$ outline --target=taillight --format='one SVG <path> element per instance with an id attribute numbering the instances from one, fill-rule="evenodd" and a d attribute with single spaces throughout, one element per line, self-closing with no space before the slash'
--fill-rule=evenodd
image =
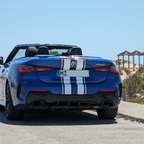
<path id="1" fill-rule="evenodd" d="M 50 71 L 54 69 L 52 68 L 47 68 L 41 67 L 37 67 L 36 66 L 35 71 L 40 71 L 38 72 L 43 71 Z"/>
<path id="2" fill-rule="evenodd" d="M 109 70 L 109 68 L 93 68 L 92 70 L 96 71 L 97 72 L 108 72 Z"/>
<path id="3" fill-rule="evenodd" d="M 115 74 L 119 74 L 119 70 L 117 66 L 111 66 L 110 69 L 109 73 L 110 72 L 111 72 Z"/>
<path id="4" fill-rule="evenodd" d="M 18 71 L 21 73 L 28 73 L 36 71 L 37 72 L 50 71 L 54 69 L 52 68 L 41 67 L 37 67 L 26 65 L 21 65 L 19 66 L 18 67 Z"/>
<path id="5" fill-rule="evenodd" d="M 28 73 L 36 71 L 35 70 L 33 66 L 24 65 L 20 65 L 19 67 L 18 65 L 18 71 L 21 73 Z"/>
<path id="6" fill-rule="evenodd" d="M 97 72 L 110 72 L 115 74 L 119 74 L 119 71 L 117 67 L 116 66 L 112 66 L 109 68 L 93 68 L 91 69 Z"/>

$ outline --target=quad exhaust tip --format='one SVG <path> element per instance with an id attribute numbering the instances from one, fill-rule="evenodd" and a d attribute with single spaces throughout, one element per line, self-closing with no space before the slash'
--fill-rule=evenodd
<path id="1" fill-rule="evenodd" d="M 113 106 L 113 103 L 108 101 L 105 101 L 101 103 L 101 107 L 104 108 L 108 108 Z"/>

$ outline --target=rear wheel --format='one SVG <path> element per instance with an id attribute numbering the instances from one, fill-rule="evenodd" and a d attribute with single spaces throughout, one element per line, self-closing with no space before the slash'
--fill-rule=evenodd
<path id="1" fill-rule="evenodd" d="M 98 116 L 99 118 L 104 119 L 114 119 L 117 115 L 118 111 L 118 107 L 114 108 L 116 109 L 99 109 L 97 110 Z"/>
<path id="2" fill-rule="evenodd" d="M 23 112 L 20 110 L 15 109 L 13 106 L 11 95 L 10 89 L 9 85 L 7 85 L 6 94 L 6 116 L 8 120 L 15 120 L 22 119 L 23 115 Z"/>

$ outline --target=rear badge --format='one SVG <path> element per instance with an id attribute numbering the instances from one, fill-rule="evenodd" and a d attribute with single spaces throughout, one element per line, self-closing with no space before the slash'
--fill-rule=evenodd
<path id="1" fill-rule="evenodd" d="M 104 64 L 100 63 L 102 64 L 98 63 L 100 64 L 97 63 L 96 65 L 101 66 L 105 66 L 105 64 Z"/>
<path id="2" fill-rule="evenodd" d="M 77 65 L 78 64 L 74 61 L 71 62 L 71 67 L 76 67 Z"/>

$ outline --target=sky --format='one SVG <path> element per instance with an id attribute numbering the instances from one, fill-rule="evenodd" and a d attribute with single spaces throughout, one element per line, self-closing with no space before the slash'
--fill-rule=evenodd
<path id="1" fill-rule="evenodd" d="M 3 56 L 5 60 L 15 45 L 20 44 L 26 44 L 37 43 L 43 44 L 47 43 L 52 44 L 65 44 L 76 45 L 82 48 L 83 55 L 90 56 L 96 56 L 112 60 L 117 60 L 117 55 L 122 52 L 126 50 L 132 52 L 137 50 L 144 53 L 144 0 L 20 0 L 5 0 L 0 0 L 0 56 Z"/>

